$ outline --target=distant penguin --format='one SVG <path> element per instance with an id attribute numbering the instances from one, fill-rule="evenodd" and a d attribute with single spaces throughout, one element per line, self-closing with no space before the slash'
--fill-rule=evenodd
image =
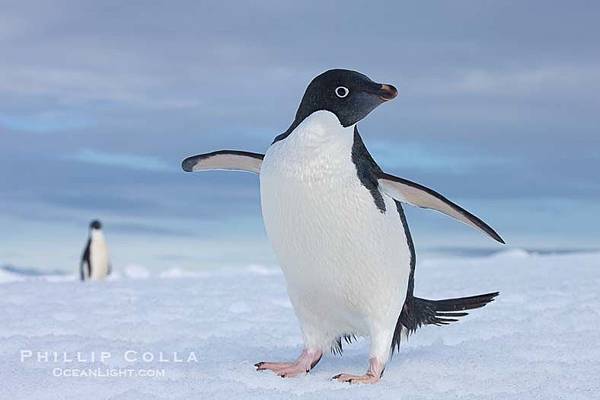
<path id="1" fill-rule="evenodd" d="M 475 296 L 442 300 L 428 300 L 414 296 L 415 250 L 401 202 L 439 211 L 484 232 L 496 241 L 504 243 L 500 236 L 483 221 L 438 193 L 417 183 L 385 173 L 371 157 L 358 131 L 357 124 L 379 105 L 396 97 L 397 91 L 392 85 L 375 83 L 362 73 L 339 69 L 328 71 L 316 77 L 307 88 L 291 126 L 276 138 L 265 154 L 233 150 L 223 150 L 187 158 L 181 165 L 186 172 L 220 169 L 246 171 L 259 174 L 262 213 L 267 233 L 286 279 L 288 293 L 302 329 L 304 348 L 297 360 L 292 362 L 263 362 L 256 364 L 257 370 L 271 370 L 283 378 L 308 373 L 328 350 L 341 353 L 342 343 L 361 335 L 370 338 L 369 367 L 364 375 L 338 374 L 334 378 L 343 382 L 373 383 L 379 380 L 393 351 L 399 349 L 401 339 L 425 324 L 444 325 L 468 314 L 463 311 L 481 307 L 493 300 L 497 292 Z"/>
<path id="2" fill-rule="evenodd" d="M 80 262 L 80 278 L 82 281 L 87 280 L 100 280 L 106 278 L 111 272 L 111 267 L 107 244 L 102 229 L 101 221 L 95 220 L 90 223 L 89 230 L 89 237 Z"/>

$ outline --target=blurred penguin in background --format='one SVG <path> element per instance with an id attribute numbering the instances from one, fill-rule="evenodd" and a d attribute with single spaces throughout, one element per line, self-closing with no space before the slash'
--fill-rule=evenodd
<path id="1" fill-rule="evenodd" d="M 111 267 L 109 259 L 108 249 L 104 235 L 102 231 L 102 225 L 100 221 L 95 220 L 90 223 L 89 232 L 89 237 L 80 262 L 80 278 L 82 281 L 87 280 L 100 280 L 106 278 L 111 272 Z"/>

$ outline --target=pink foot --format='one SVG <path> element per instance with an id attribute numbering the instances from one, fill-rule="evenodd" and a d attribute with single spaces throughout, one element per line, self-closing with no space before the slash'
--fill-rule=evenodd
<path id="1" fill-rule="evenodd" d="M 377 383 L 380 379 L 380 377 L 367 373 L 364 375 L 338 374 L 332 378 L 341 382 L 347 382 L 352 384 L 355 383 L 370 383 L 368 384 Z"/>
<path id="2" fill-rule="evenodd" d="M 377 359 L 373 358 L 369 360 L 369 369 L 366 374 L 362 375 L 339 374 L 331 378 L 337 380 L 341 382 L 356 383 L 363 383 L 370 384 L 377 383 L 380 379 L 383 373 L 384 366 Z"/>
<path id="3" fill-rule="evenodd" d="M 260 362 L 254 365 L 258 371 L 267 370 L 271 370 L 276 374 L 284 378 L 287 377 L 293 377 L 302 374 L 308 373 L 320 360 L 322 353 L 320 350 L 309 350 L 305 349 L 296 361 L 291 363 L 281 362 Z"/>

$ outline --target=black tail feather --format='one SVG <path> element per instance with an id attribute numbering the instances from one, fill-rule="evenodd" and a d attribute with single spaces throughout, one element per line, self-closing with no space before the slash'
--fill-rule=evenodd
<path id="1" fill-rule="evenodd" d="M 342 355 L 343 351 L 342 340 L 343 339 L 347 345 L 351 343 L 357 339 L 356 335 L 352 334 L 346 334 L 337 338 L 332 345 L 331 350 L 332 353 L 336 355 Z"/>
<path id="2" fill-rule="evenodd" d="M 463 310 L 470 310 L 482 307 L 494 300 L 495 297 L 499 295 L 499 291 L 485 294 L 473 296 L 458 298 L 439 300 L 429 300 L 411 296 L 406 301 L 397 323 L 392 344 L 392 350 L 398 350 L 400 345 L 402 330 L 404 329 L 407 336 L 411 334 L 424 325 L 435 325 L 439 326 L 458 321 L 459 318 L 469 314 Z"/>

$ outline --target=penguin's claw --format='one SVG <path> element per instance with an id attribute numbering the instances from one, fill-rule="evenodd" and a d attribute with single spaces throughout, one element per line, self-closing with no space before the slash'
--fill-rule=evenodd
<path id="1" fill-rule="evenodd" d="M 294 377 L 302 374 L 306 374 L 310 371 L 302 365 L 295 364 L 287 368 L 282 369 L 276 372 L 277 375 L 283 378 L 292 377 Z"/>
<path id="2" fill-rule="evenodd" d="M 282 369 L 291 367 L 291 366 L 295 364 L 291 362 L 260 362 L 255 364 L 257 371 L 270 370 L 274 372 L 278 372 L 277 371 Z"/>
<path id="3" fill-rule="evenodd" d="M 371 384 L 376 383 L 380 380 L 382 375 L 385 368 L 385 364 L 381 362 L 376 358 L 371 358 L 369 361 L 369 368 L 367 372 L 363 375 L 339 374 L 331 378 L 335 380 L 342 382 L 347 382 L 351 384 L 358 383 L 362 383 Z"/>
<path id="4" fill-rule="evenodd" d="M 335 380 L 342 382 L 346 382 L 352 384 L 357 383 L 361 383 L 370 384 L 377 383 L 380 379 L 378 376 L 371 373 L 367 373 L 363 375 L 359 375 L 343 374 L 343 373 L 335 376 L 330 379 Z"/>
<path id="5" fill-rule="evenodd" d="M 322 355 L 322 352 L 318 350 L 306 350 L 306 348 L 295 362 L 260 362 L 254 365 L 258 371 L 271 370 L 276 374 L 283 378 L 295 376 L 308 373 L 319 361 Z"/>
<path id="6" fill-rule="evenodd" d="M 293 362 L 295 363 L 275 362 L 260 362 L 254 365 L 258 371 L 271 370 L 277 375 L 283 378 L 289 377 L 293 377 L 301 374 L 305 374 L 309 372 L 309 371 L 303 363 Z"/>

